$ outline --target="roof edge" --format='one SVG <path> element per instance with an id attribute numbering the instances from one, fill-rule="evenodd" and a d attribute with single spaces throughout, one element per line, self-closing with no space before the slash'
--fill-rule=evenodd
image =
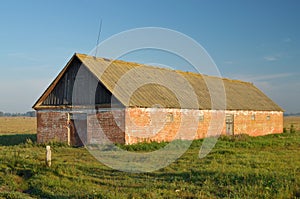
<path id="1" fill-rule="evenodd" d="M 56 77 L 47 88 L 34 104 L 32 107 L 32 108 L 36 110 L 46 98 L 50 92 L 54 89 L 56 85 L 59 81 L 65 72 L 67 70 L 74 59 L 76 57 L 77 57 L 76 53 L 74 53 L 70 60 L 69 60 L 65 66 L 59 73 Z"/>
<path id="2" fill-rule="evenodd" d="M 254 83 L 241 80 L 228 78 L 229 77 L 221 77 L 209 75 L 204 74 L 195 72 L 179 70 L 176 70 L 168 68 L 163 68 L 158 66 L 152 65 L 143 64 L 136 62 L 122 60 L 109 58 L 101 57 L 97 57 L 90 55 L 80 53 L 76 53 L 73 55 L 75 55 L 80 59 L 92 58 L 100 60 L 112 62 L 116 62 L 122 64 L 122 63 L 131 64 L 138 66 L 148 67 L 153 69 L 158 69 L 162 70 L 171 71 L 182 74 L 192 74 L 196 76 L 200 76 L 199 75 L 204 77 L 221 79 L 222 80 L 236 82 L 249 84 L 254 85 L 252 84 Z"/>

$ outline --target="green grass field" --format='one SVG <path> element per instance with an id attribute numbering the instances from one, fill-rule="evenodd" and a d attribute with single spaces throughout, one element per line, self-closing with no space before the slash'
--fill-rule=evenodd
<path id="1" fill-rule="evenodd" d="M 295 198 L 300 197 L 300 133 L 289 133 L 259 137 L 251 137 L 245 136 L 220 138 L 216 146 L 209 155 L 202 159 L 197 158 L 202 141 L 195 141 L 187 152 L 175 162 L 167 167 L 151 173 L 134 174 L 113 170 L 96 161 L 85 148 L 73 148 L 56 144 L 52 145 L 53 160 L 51 168 L 45 167 L 44 159 L 45 151 L 44 146 L 34 144 L 29 140 L 25 143 L 14 146 L 0 146 L 0 197 L 7 198 L 137 198 L 269 198 Z M 131 146 L 121 146 L 126 149 L 133 151 L 148 151 L 153 149 L 153 145 L 157 148 L 157 143 L 151 144 L 142 144 Z"/>
<path id="2" fill-rule="evenodd" d="M 26 129 L 22 131 L 23 126 L 18 124 L 13 131 L 13 119 L 5 125 L 6 130 L 0 136 L 0 198 L 300 198 L 300 132 L 290 133 L 289 128 L 292 123 L 297 130 L 300 118 L 285 118 L 285 126 L 288 130 L 283 134 L 271 135 L 260 137 L 250 137 L 246 136 L 226 137 L 219 138 L 215 147 L 209 155 L 199 160 L 198 155 L 202 140 L 194 141 L 189 150 L 181 157 L 167 167 L 154 172 L 135 174 L 116 171 L 100 163 L 84 148 L 74 148 L 65 146 L 61 144 L 52 144 L 52 168 L 45 167 L 45 146 L 35 144 L 35 124 L 23 118 L 17 118 L 18 122 L 28 123 Z M 151 151 L 163 146 L 167 143 L 159 143 L 141 144 L 126 146 L 119 145 L 124 149 L 131 151 Z M 14 134 L 18 131 L 22 134 Z"/>

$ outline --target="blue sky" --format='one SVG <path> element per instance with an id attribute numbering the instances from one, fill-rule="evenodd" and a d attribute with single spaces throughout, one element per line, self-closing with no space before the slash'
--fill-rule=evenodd
<path id="1" fill-rule="evenodd" d="M 103 21 L 100 40 L 102 41 L 117 33 L 133 28 L 148 27 L 161 27 L 176 30 L 194 39 L 206 49 L 217 65 L 222 76 L 252 82 L 288 112 L 300 112 L 300 12 L 300 0 L 262 0 L 252 1 L 230 0 L 226 1 L 216 0 L 194 0 L 178 1 L 172 0 L 156 1 L 152 0 L 128 1 L 80 1 L 70 0 L 60 1 L 56 0 L 48 1 L 1 1 L 0 12 L 0 22 L 1 26 L 0 37 L 0 70 L 0 111 L 11 112 L 25 112 L 31 110 L 32 105 L 56 76 L 70 58 L 74 52 L 89 53 L 96 45 L 100 17 Z M 149 60 L 149 56 L 137 53 L 132 59 L 145 63 L 154 61 Z M 174 64 L 173 68 L 184 70 L 190 69 Z"/>

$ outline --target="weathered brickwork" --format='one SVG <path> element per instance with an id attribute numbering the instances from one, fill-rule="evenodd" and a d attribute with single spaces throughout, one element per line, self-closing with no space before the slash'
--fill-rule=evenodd
<path id="1" fill-rule="evenodd" d="M 125 137 L 124 139 L 125 133 L 124 131 L 125 127 L 124 128 L 125 123 L 124 110 L 114 110 L 113 112 L 109 111 L 105 111 L 94 114 L 89 115 L 87 120 L 88 124 L 87 126 L 88 138 L 89 142 L 87 143 L 101 143 L 109 141 L 111 142 L 118 143 L 125 143 Z M 108 140 L 105 139 L 107 138 Z"/>
<path id="2" fill-rule="evenodd" d="M 137 108 L 127 108 L 125 116 L 125 142 L 129 144 L 146 141 L 146 142 L 153 141 L 171 141 L 175 139 L 200 139 L 209 136 L 216 136 L 220 131 L 222 135 L 226 135 L 226 115 L 233 115 L 233 134 L 248 134 L 251 136 L 257 136 L 278 133 L 282 133 L 283 127 L 283 112 L 267 111 L 220 111 L 198 110 L 171 109 Z"/>
<path id="3" fill-rule="evenodd" d="M 200 110 L 178 109 L 154 108 L 126 108 L 126 109 L 110 111 L 101 111 L 95 114 L 87 114 L 87 143 L 101 143 L 109 141 L 116 143 L 123 143 L 130 144 L 139 142 L 162 141 L 171 141 L 175 139 L 186 139 L 188 140 L 204 138 L 208 136 L 215 136 L 219 133 L 227 135 L 226 115 L 233 115 L 233 134 L 248 134 L 251 136 L 257 136 L 277 133 L 281 133 L 283 129 L 283 113 L 278 111 L 218 111 Z M 52 141 L 64 142 L 68 142 L 68 132 L 67 128 L 68 112 L 37 112 L 38 130 L 37 140 L 40 143 Z"/>
<path id="4" fill-rule="evenodd" d="M 110 141 L 116 143 L 124 143 L 125 141 L 124 135 L 125 123 L 124 110 L 114 110 L 113 112 L 109 111 L 102 111 L 98 113 L 94 114 L 87 114 L 87 125 L 86 129 L 87 137 L 87 143 L 100 143 L 107 142 L 106 138 Z M 68 142 L 68 112 L 37 112 L 37 126 L 38 124 L 37 133 L 37 139 L 38 143 L 43 143 L 52 141 L 59 142 Z M 69 135 L 73 135 L 71 132 Z M 72 138 L 69 139 L 72 140 Z"/>
<path id="5" fill-rule="evenodd" d="M 38 110 L 37 115 L 37 142 L 39 143 L 43 143 L 51 141 L 62 142 L 67 142 L 68 139 L 67 134 L 67 114 L 63 112 L 39 112 Z"/>
<path id="6" fill-rule="evenodd" d="M 231 111 L 232 114 L 234 114 L 234 133 L 237 134 L 248 134 L 251 136 L 258 136 L 270 134 L 281 133 L 283 132 L 283 114 L 282 112 L 274 111 Z"/>
<path id="7" fill-rule="evenodd" d="M 171 141 L 175 139 L 193 139 L 195 135 L 194 133 L 197 129 L 197 122 L 196 124 L 197 115 L 193 115 L 190 111 L 174 109 L 152 108 L 127 108 L 125 115 L 125 140 L 126 144 L 129 144 L 146 141 L 146 142 L 153 141 Z"/>

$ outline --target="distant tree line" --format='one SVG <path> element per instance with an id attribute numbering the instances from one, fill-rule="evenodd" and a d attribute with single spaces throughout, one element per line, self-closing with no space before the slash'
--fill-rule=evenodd
<path id="1" fill-rule="evenodd" d="M 284 113 L 284 116 L 300 116 L 300 113 Z"/>
<path id="2" fill-rule="evenodd" d="M 29 111 L 25 113 L 9 113 L 0 111 L 0 117 L 36 117 L 36 112 L 34 111 Z"/>

